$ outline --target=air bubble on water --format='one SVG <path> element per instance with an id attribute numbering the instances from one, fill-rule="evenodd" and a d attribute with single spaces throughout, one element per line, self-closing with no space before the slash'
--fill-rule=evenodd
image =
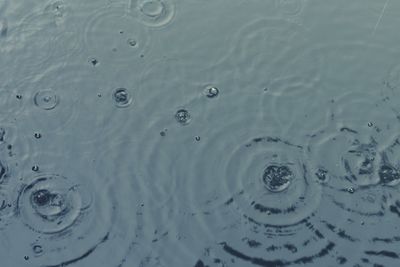
<path id="1" fill-rule="evenodd" d="M 350 193 L 354 193 L 355 191 L 356 190 L 352 187 L 348 187 L 350 188 L 347 188 L 347 191 Z"/>
<path id="2" fill-rule="evenodd" d="M 34 253 L 38 255 L 41 254 L 42 254 L 43 250 L 42 246 L 38 245 L 34 245 L 33 248 L 32 247 Z"/>
<path id="3" fill-rule="evenodd" d="M 219 90 L 218 88 L 213 86 L 210 86 L 205 89 L 205 95 L 209 98 L 214 98 L 218 96 L 219 94 Z"/>
<path id="4" fill-rule="evenodd" d="M 134 39 L 131 38 L 127 40 L 127 42 L 130 46 L 134 47 L 138 44 L 137 43 Z"/>
<path id="5" fill-rule="evenodd" d="M 34 165 L 33 167 L 32 165 L 32 171 L 36 172 L 39 171 L 39 166 L 38 165 Z"/>
<path id="6" fill-rule="evenodd" d="M 49 190 L 45 189 L 40 189 L 42 190 L 35 191 L 32 195 L 32 203 L 33 203 L 38 206 L 43 206 L 48 205 L 53 197 Z"/>
<path id="7" fill-rule="evenodd" d="M 89 58 L 88 62 L 92 64 L 94 66 L 98 65 L 99 61 L 95 58 Z"/>
<path id="8" fill-rule="evenodd" d="M 179 124 L 180 123 L 182 125 L 186 125 L 190 123 L 191 119 L 191 116 L 188 110 L 184 109 L 179 109 L 175 114 L 175 118 Z"/>
<path id="9" fill-rule="evenodd" d="M 124 88 L 118 88 L 114 90 L 112 94 L 112 97 L 116 106 L 120 108 L 123 108 L 127 107 L 132 103 L 133 99 L 131 94 L 128 89 Z"/>
<path id="10" fill-rule="evenodd" d="M 277 165 L 269 165 L 264 171 L 262 179 L 263 179 L 264 184 L 269 191 L 274 192 L 279 192 L 283 191 L 288 188 L 290 184 L 294 177 L 294 176 L 290 168 L 284 165 L 281 166 Z"/>
<path id="11" fill-rule="evenodd" d="M 33 100 L 35 105 L 40 108 L 44 110 L 51 110 L 55 108 L 58 105 L 59 101 L 58 97 L 54 90 L 50 89 L 45 89 L 37 92 L 34 96 Z"/>

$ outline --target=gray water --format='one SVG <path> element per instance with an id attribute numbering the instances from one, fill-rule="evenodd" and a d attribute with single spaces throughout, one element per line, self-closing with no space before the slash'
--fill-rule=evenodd
<path id="1" fill-rule="evenodd" d="M 400 2 L 393 0 L 378 1 L 257 0 L 0 0 L 0 267 L 87 267 L 166 267 L 307 266 L 396 267 L 400 265 L 400 158 L 400 50 L 399 46 Z"/>

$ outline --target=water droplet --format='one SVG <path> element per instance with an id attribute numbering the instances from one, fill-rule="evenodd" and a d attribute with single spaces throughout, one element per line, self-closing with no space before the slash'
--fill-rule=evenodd
<path id="1" fill-rule="evenodd" d="M 355 191 L 355 189 L 351 187 L 350 187 L 346 190 L 350 193 L 354 193 Z"/>
<path id="2" fill-rule="evenodd" d="M 209 98 L 213 98 L 217 97 L 219 93 L 219 89 L 216 87 L 212 86 L 205 88 L 205 95 Z"/>
<path id="3" fill-rule="evenodd" d="M 270 165 L 264 170 L 263 179 L 265 185 L 268 190 L 272 192 L 280 192 L 288 188 L 294 175 L 293 174 L 289 167 L 285 166 Z"/>
<path id="4" fill-rule="evenodd" d="M 22 95 L 21 94 L 17 94 L 16 97 L 17 99 L 21 100 L 22 99 Z"/>
<path id="5" fill-rule="evenodd" d="M 130 46 L 134 47 L 138 44 L 137 43 L 134 39 L 131 38 L 127 40 L 127 42 Z"/>
<path id="6" fill-rule="evenodd" d="M 124 88 L 118 88 L 113 91 L 112 95 L 115 105 L 120 108 L 124 108 L 129 106 L 132 102 L 132 97 L 128 89 Z"/>
<path id="7" fill-rule="evenodd" d="M 186 125 L 190 123 L 191 119 L 191 116 L 189 112 L 185 109 L 180 109 L 176 112 L 175 117 L 176 121 L 182 125 Z"/>
<path id="8" fill-rule="evenodd" d="M 51 110 L 55 108 L 58 105 L 59 101 L 57 96 L 53 89 L 46 89 L 44 90 L 38 91 L 34 96 L 34 104 L 38 107 L 45 110 Z"/>
<path id="9" fill-rule="evenodd" d="M 89 58 L 88 62 L 92 64 L 94 66 L 95 66 L 99 63 L 97 59 L 95 58 Z"/>
<path id="10" fill-rule="evenodd" d="M 42 246 L 38 245 L 34 245 L 33 248 L 34 253 L 36 254 L 40 254 L 44 251 L 43 250 Z"/>
<path id="11" fill-rule="evenodd" d="M 41 133 L 37 132 L 36 133 L 35 131 L 34 136 L 36 139 L 40 139 L 42 137 Z"/>
<path id="12" fill-rule="evenodd" d="M 201 139 L 201 137 L 200 136 L 196 136 L 195 139 L 196 141 L 200 141 Z"/>

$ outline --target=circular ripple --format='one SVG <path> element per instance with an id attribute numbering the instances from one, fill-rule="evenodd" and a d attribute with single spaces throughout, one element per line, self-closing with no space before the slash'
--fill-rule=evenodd
<path id="1" fill-rule="evenodd" d="M 45 89 L 37 92 L 36 93 L 33 98 L 34 104 L 38 107 L 45 110 L 49 110 L 53 109 L 57 106 L 59 101 L 56 93 L 51 89 Z"/>
<path id="2" fill-rule="evenodd" d="M 73 120 L 78 110 L 78 104 L 81 100 L 78 95 L 89 76 L 89 65 L 86 69 L 78 65 L 72 64 L 67 66 L 61 65 L 56 65 L 43 71 L 41 75 L 24 82 L 24 90 L 27 90 L 25 97 L 29 99 L 31 103 L 25 107 L 25 113 L 24 120 L 21 124 L 22 127 L 28 127 L 29 131 L 57 132 L 61 130 Z"/>
<path id="3" fill-rule="evenodd" d="M 139 236 L 140 230 L 136 227 L 140 224 L 139 206 L 135 206 L 125 197 L 130 196 L 131 201 L 135 195 L 130 190 L 129 181 L 120 180 L 117 173 L 108 176 L 96 171 L 97 163 L 93 163 L 93 154 L 82 153 L 82 146 L 71 143 L 59 154 L 38 152 L 31 155 L 31 160 L 38 163 L 40 169 L 37 174 L 31 171 L 31 162 L 24 162 L 26 169 L 22 179 L 23 184 L 17 188 L 19 196 L 15 210 L 17 216 L 7 227 L 3 234 L 8 243 L 8 250 L 13 255 L 6 259 L 10 266 L 23 265 L 24 260 L 21 254 L 29 257 L 29 264 L 37 266 L 64 266 L 73 264 L 94 265 L 100 261 L 108 266 L 116 266 L 122 263 L 128 251 L 136 255 L 143 252 L 141 247 L 133 245 L 135 234 Z M 71 156 L 66 165 L 64 158 L 66 152 Z M 111 258 L 110 248 L 118 249 Z"/>
<path id="4" fill-rule="evenodd" d="M 130 5 L 131 10 L 135 16 L 138 16 L 140 21 L 144 24 L 148 26 L 157 27 L 164 26 L 170 23 L 173 19 L 175 15 L 175 5 L 174 0 L 131 0 Z"/>
<path id="5" fill-rule="evenodd" d="M 24 187 L 18 200 L 18 208 L 25 223 L 33 230 L 41 233 L 52 234 L 61 232 L 72 226 L 76 221 L 81 212 L 90 203 L 84 203 L 84 197 L 90 195 L 88 189 L 84 189 L 80 186 L 69 182 L 68 178 L 52 174 L 44 174 L 34 178 L 31 183 Z"/>
<path id="6" fill-rule="evenodd" d="M 144 54 L 149 45 L 149 36 L 145 27 L 139 23 L 128 13 L 122 8 L 109 7 L 100 9 L 90 16 L 90 18 L 85 27 L 84 38 L 87 50 L 92 56 L 99 57 L 103 60 L 109 61 L 128 62 L 134 62 L 139 59 L 140 55 Z"/>

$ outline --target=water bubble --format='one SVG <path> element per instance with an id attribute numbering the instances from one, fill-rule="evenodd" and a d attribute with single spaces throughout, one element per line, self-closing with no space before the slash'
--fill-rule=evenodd
<path id="1" fill-rule="evenodd" d="M 25 261 L 26 260 L 29 260 L 29 256 L 24 256 Z"/>
<path id="2" fill-rule="evenodd" d="M 205 95 L 209 98 L 213 98 L 217 97 L 219 93 L 219 89 L 217 87 L 211 86 L 212 87 L 207 87 L 205 90 Z"/>
<path id="3" fill-rule="evenodd" d="M 201 137 L 200 136 L 196 136 L 195 139 L 196 141 L 200 141 L 201 139 Z"/>
<path id="4" fill-rule="evenodd" d="M 354 193 L 355 191 L 356 190 L 352 187 L 348 187 L 350 188 L 347 188 L 347 191 L 350 193 Z"/>
<path id="5" fill-rule="evenodd" d="M 44 189 L 36 191 L 32 195 L 32 202 L 37 205 L 39 206 L 43 206 L 48 204 L 49 203 L 51 198 L 51 194 L 50 191 Z"/>
<path id="6" fill-rule="evenodd" d="M 35 172 L 39 171 L 39 166 L 38 165 L 34 165 L 33 167 L 32 165 L 32 171 L 36 171 Z"/>
<path id="7" fill-rule="evenodd" d="M 40 139 L 42 137 L 41 133 L 37 132 L 36 133 L 35 131 L 34 136 L 36 139 Z"/>
<path id="8" fill-rule="evenodd" d="M 127 42 L 130 46 L 135 47 L 137 44 L 136 40 L 135 40 L 131 38 L 127 40 Z"/>
<path id="9" fill-rule="evenodd" d="M 263 177 L 263 181 L 267 189 L 272 192 L 280 192 L 288 188 L 294 175 L 293 174 L 291 170 L 287 166 L 269 165 L 264 171 Z"/>
<path id="10" fill-rule="evenodd" d="M 34 245 L 32 248 L 34 253 L 38 255 L 41 254 L 42 254 L 43 250 L 42 246 L 38 245 Z"/>
<path id="11" fill-rule="evenodd" d="M 185 109 L 180 109 L 176 112 L 175 117 L 176 121 L 182 125 L 186 125 L 190 123 L 191 119 L 191 116 L 189 112 Z"/>
<path id="12" fill-rule="evenodd" d="M 51 89 L 46 89 L 44 90 L 38 91 L 34 96 L 34 100 L 33 98 L 34 103 L 36 106 L 45 110 L 51 110 L 55 108 L 58 105 L 59 101 L 59 100 L 56 93 Z"/>
<path id="13" fill-rule="evenodd" d="M 120 108 L 124 108 L 129 106 L 132 103 L 133 99 L 131 94 L 128 89 L 124 88 L 118 88 L 113 91 L 112 95 L 115 105 Z"/>
<path id="14" fill-rule="evenodd" d="M 327 180 L 327 172 L 328 174 L 327 170 L 320 168 L 315 172 L 315 174 L 317 177 L 319 181 L 324 182 Z"/>
<path id="15" fill-rule="evenodd" d="M 98 59 L 94 58 L 89 58 L 88 61 L 90 63 L 94 66 L 95 66 L 99 63 Z"/>

